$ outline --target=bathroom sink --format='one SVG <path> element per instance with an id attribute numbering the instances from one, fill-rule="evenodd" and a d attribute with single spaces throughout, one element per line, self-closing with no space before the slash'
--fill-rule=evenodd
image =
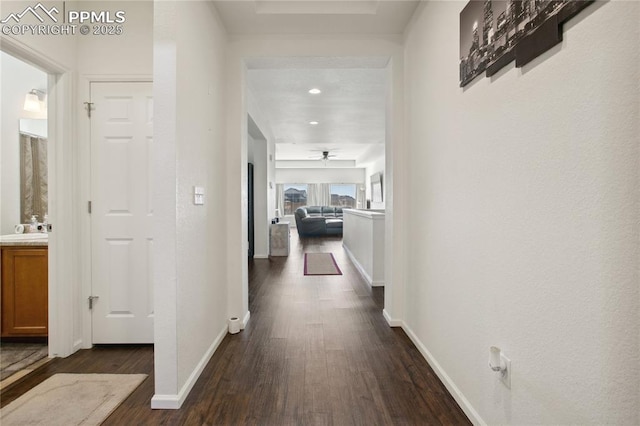
<path id="1" fill-rule="evenodd" d="M 4 235 L 0 236 L 0 242 L 6 242 L 27 241 L 43 241 L 48 240 L 48 233 L 27 233 L 25 234 L 12 234 Z"/>

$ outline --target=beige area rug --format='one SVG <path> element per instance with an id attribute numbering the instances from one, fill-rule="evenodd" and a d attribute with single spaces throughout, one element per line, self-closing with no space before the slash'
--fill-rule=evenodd
<path id="1" fill-rule="evenodd" d="M 81 425 L 100 425 L 116 407 L 120 405 L 127 397 L 148 376 L 144 374 L 56 374 L 2 408 L 0 412 L 0 422 L 1 426 L 24 425 L 70 426 Z"/>
<path id="2" fill-rule="evenodd" d="M 304 264 L 304 275 L 343 275 L 337 264 L 334 257 L 331 253 L 305 253 Z"/>

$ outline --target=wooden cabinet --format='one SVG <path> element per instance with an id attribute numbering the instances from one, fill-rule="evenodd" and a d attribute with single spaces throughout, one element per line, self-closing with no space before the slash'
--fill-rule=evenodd
<path id="1" fill-rule="evenodd" d="M 1 288 L 2 316 L 1 333 L 2 337 L 38 336 L 48 336 L 48 247 L 9 246 L 1 248 L 2 265 Z"/>

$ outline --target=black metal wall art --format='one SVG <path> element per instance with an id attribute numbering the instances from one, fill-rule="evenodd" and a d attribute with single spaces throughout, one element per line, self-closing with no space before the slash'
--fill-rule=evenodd
<path id="1" fill-rule="evenodd" d="M 460 14 L 460 87 L 464 87 L 476 77 L 484 72 L 488 78 L 512 61 L 516 61 L 516 67 L 521 67 L 549 49 L 562 41 L 562 25 L 595 0 L 471 0 Z"/>

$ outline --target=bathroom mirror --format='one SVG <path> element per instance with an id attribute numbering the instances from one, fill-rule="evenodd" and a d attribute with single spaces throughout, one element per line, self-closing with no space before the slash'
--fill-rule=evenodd
<path id="1" fill-rule="evenodd" d="M 32 215 L 36 215 L 39 222 L 43 221 L 48 209 L 48 180 L 47 157 L 47 119 L 20 119 L 19 131 L 20 157 L 19 161 L 20 175 L 20 217 L 21 223 L 29 223 Z"/>

